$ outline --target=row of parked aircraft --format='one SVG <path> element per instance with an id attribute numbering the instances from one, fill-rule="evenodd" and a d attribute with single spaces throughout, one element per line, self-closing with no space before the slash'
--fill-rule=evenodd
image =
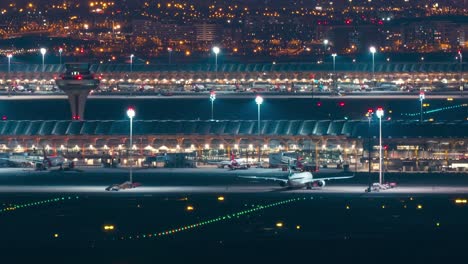
<path id="1" fill-rule="evenodd" d="M 287 177 L 270 177 L 248 176 L 239 176 L 237 177 L 255 180 L 269 181 L 277 183 L 282 187 L 293 188 L 304 188 L 311 189 L 314 187 L 325 187 L 326 181 L 333 180 L 348 179 L 354 177 L 354 175 L 350 176 L 329 177 L 323 178 L 314 178 L 312 173 L 308 171 L 293 171 L 291 164 L 291 159 L 284 159 L 287 164 L 289 173 Z M 47 155 L 46 151 L 42 150 L 42 156 L 29 155 L 27 152 L 21 155 L 12 155 L 3 159 L 21 166 L 27 165 L 31 165 L 38 170 L 47 170 L 56 167 L 62 170 L 67 168 L 70 169 L 74 167 L 73 161 L 67 161 L 67 159 L 61 155 Z M 222 161 L 217 163 L 218 167 L 222 168 L 227 167 L 231 170 L 242 169 L 248 169 L 251 165 L 244 160 L 236 158 L 235 155 L 231 155 L 231 159 L 228 161 Z"/>
<path id="2" fill-rule="evenodd" d="M 70 169 L 75 167 L 73 161 L 67 161 L 67 159 L 61 155 L 47 155 L 46 151 L 42 149 L 42 155 L 32 155 L 28 153 L 21 153 L 21 155 L 11 155 L 7 157 L 1 158 L 1 159 L 14 164 L 21 167 L 33 167 L 37 170 L 45 170 L 55 168 L 62 170 L 67 168 Z"/>

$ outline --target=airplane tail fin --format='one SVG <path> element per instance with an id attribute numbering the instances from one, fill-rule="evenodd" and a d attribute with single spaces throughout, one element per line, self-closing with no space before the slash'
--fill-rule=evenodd
<path id="1" fill-rule="evenodd" d="M 48 158 L 45 148 L 42 149 L 43 155 L 43 163 L 47 165 L 45 166 L 52 167 L 52 164 L 50 159 Z"/>

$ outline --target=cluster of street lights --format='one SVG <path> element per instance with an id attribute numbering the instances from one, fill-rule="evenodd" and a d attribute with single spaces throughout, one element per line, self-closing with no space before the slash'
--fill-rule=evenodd
<path id="1" fill-rule="evenodd" d="M 369 49 L 369 50 L 372 55 L 372 81 L 375 81 L 375 54 L 377 51 L 377 49 L 373 46 L 372 45 Z M 334 87 L 336 90 L 336 61 L 337 53 L 333 53 L 331 54 L 333 61 L 333 77 Z M 327 50 L 327 46 L 329 43 L 329 42 L 326 38 L 323 42 L 323 43 L 325 47 L 325 51 Z M 387 61 L 389 61 L 389 58 L 387 58 Z M 355 62 L 355 60 L 352 61 Z"/>
<path id="2" fill-rule="evenodd" d="M 218 66 L 217 57 L 221 50 L 220 49 L 218 46 L 214 46 L 212 49 L 212 50 L 215 55 L 215 72 L 217 72 Z M 168 63 L 171 64 L 172 62 L 172 54 L 173 50 L 170 46 L 167 50 L 169 54 L 169 59 Z M 130 56 L 130 72 L 133 72 L 133 59 L 135 56 L 136 55 L 132 54 Z M 60 54 L 60 58 L 61 57 L 62 49 L 59 50 Z M 42 53 L 42 48 L 41 51 Z M 60 60 L 61 62 L 61 59 Z"/>

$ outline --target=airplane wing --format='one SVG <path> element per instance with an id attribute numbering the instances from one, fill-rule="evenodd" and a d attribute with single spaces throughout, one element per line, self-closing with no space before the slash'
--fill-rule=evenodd
<path id="1" fill-rule="evenodd" d="M 277 182 L 282 182 L 286 184 L 288 181 L 287 179 L 281 178 L 266 177 L 250 176 L 239 176 L 237 177 L 251 179 L 261 180 Z"/>
<path id="2" fill-rule="evenodd" d="M 355 176 L 353 175 L 351 176 L 345 176 L 335 177 L 319 178 L 313 178 L 313 180 L 322 180 L 326 181 L 328 180 L 332 180 L 347 179 L 352 178 Z"/>

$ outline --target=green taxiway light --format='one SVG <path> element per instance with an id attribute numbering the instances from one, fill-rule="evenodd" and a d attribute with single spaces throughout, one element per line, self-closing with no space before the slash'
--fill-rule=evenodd
<path id="1" fill-rule="evenodd" d="M 253 212 L 272 207 L 300 200 L 300 198 L 294 198 L 296 199 L 291 199 L 266 205 L 260 205 L 253 209 L 241 211 L 236 213 L 231 214 L 227 214 L 223 216 L 219 216 L 219 217 L 207 220 L 194 224 L 166 231 L 160 233 L 154 234 L 154 237 L 159 236 L 172 234 L 193 228 L 198 227 L 204 226 L 205 225 L 223 220 L 231 219 L 232 217 L 242 215 L 251 212 Z M 129 237 L 130 240 L 133 237 Z M 139 238 L 138 235 L 137 238 Z"/>

